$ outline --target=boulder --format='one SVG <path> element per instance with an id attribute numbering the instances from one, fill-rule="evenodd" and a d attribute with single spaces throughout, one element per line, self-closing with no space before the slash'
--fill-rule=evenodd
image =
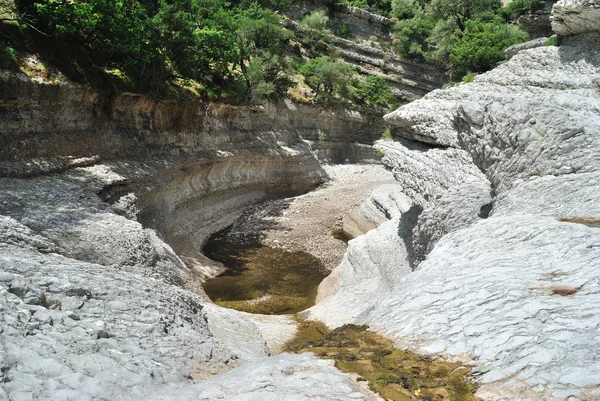
<path id="1" fill-rule="evenodd" d="M 561 0 L 553 5 L 551 20 L 552 29 L 558 34 L 562 36 L 568 36 L 600 31 L 600 2 L 597 0 Z"/>

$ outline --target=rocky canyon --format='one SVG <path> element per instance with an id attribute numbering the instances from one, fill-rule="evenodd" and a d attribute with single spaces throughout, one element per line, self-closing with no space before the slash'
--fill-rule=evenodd
<path id="1" fill-rule="evenodd" d="M 39 81 L 14 72 L 0 70 L 0 400 L 381 400 L 363 381 L 311 353 L 293 354 L 279 351 L 296 333 L 298 322 L 286 315 L 255 315 L 217 306 L 205 295 L 201 284 L 225 271 L 224 265 L 205 256 L 202 249 L 211 235 L 231 225 L 250 232 L 269 216 L 261 241 L 269 246 L 310 253 L 323 261 L 328 275 L 319 287 L 315 305 L 298 316 L 309 321 L 319 321 L 332 329 L 348 324 L 362 325 L 393 342 L 394 347 L 422 356 L 459 362 L 469 369 L 481 400 L 599 400 L 600 391 L 600 3 L 596 0 L 558 0 L 550 18 L 557 41 L 537 40 L 509 49 L 507 61 L 470 82 L 432 91 L 386 115 L 283 101 L 262 106 L 234 106 L 210 101 L 158 100 L 142 95 L 99 91 L 61 76 L 54 82 Z M 352 238 L 346 246 L 329 235 L 336 228 Z M 422 90 L 400 85 L 415 99 Z M 280 206 L 287 214 L 268 215 Z M 392 138 L 379 139 L 387 127 Z M 328 141 L 319 140 L 319 132 L 327 132 Z"/>

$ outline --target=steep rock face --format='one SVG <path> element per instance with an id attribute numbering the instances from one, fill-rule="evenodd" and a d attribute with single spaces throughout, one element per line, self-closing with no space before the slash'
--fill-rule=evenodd
<path id="1" fill-rule="evenodd" d="M 420 213 L 417 225 L 413 231 L 412 241 L 413 263 L 418 265 L 429 254 L 439 239 L 448 233 L 470 225 L 482 218 L 487 218 L 492 207 L 491 189 L 487 181 L 470 181 L 448 191 L 437 201 Z"/>
<path id="2" fill-rule="evenodd" d="M 396 126 L 395 135 L 439 146 L 428 150 L 405 140 L 379 146 L 386 154 L 384 161 L 393 168 L 405 194 L 424 209 L 409 239 L 422 260 L 411 273 L 411 250 L 406 241 L 388 249 L 395 257 L 369 259 L 389 223 L 350 243 L 347 258 L 362 259 L 369 272 L 356 267 L 361 265 L 344 262 L 328 285 L 323 304 L 315 306 L 315 316 L 326 318 L 346 310 L 334 325 L 352 322 L 365 323 L 396 340 L 397 345 L 421 352 L 439 354 L 470 361 L 481 372 L 479 395 L 492 400 L 544 400 L 597 399 L 600 395 L 597 330 L 600 274 L 597 268 L 599 170 L 600 66 L 597 32 L 562 38 L 561 47 L 547 46 L 521 50 L 506 63 L 488 73 L 476 77 L 473 83 L 433 92 L 385 117 Z M 595 5 L 582 1 L 557 3 L 555 10 L 570 4 L 594 16 Z M 362 279 L 372 291 L 352 298 L 351 293 Z M 481 179 L 463 180 L 457 172 L 477 171 Z M 578 18 L 574 12 L 570 26 L 589 25 L 586 17 Z"/>

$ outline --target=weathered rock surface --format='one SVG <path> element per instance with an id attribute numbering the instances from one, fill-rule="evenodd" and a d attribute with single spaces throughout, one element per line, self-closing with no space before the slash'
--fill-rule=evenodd
<path id="1" fill-rule="evenodd" d="M 377 227 L 383 223 L 395 217 L 399 217 L 402 211 L 407 211 L 410 207 L 412 202 L 408 197 L 401 192 L 401 187 L 396 184 L 388 184 L 380 187 L 374 190 L 368 198 L 356 209 L 347 214 L 342 221 L 342 230 L 348 237 L 353 238 L 360 236 Z"/>
<path id="2" fill-rule="evenodd" d="M 527 215 L 513 215 L 509 217 L 487 219 L 445 236 L 415 272 L 397 281 L 391 294 L 381 297 L 357 319 L 396 339 L 397 345 L 428 353 L 441 353 L 452 356 L 472 358 L 483 374 L 480 380 L 483 384 L 502 383 L 501 393 L 509 399 L 567 399 L 570 395 L 582 399 L 594 399 L 600 396 L 600 366 L 597 361 L 600 302 L 600 273 L 598 269 L 600 230 L 573 223 L 561 223 L 552 218 Z"/>
<path id="3" fill-rule="evenodd" d="M 398 235 L 389 237 L 387 250 L 372 251 L 390 231 L 393 220 L 351 242 L 346 259 L 327 281 L 322 302 L 310 311 L 335 326 L 350 322 L 363 323 L 395 339 L 398 346 L 470 361 L 479 372 L 480 395 L 490 400 L 579 400 L 600 398 L 600 373 L 598 337 L 600 298 L 600 272 L 598 266 L 600 211 L 598 204 L 600 160 L 598 156 L 600 132 L 600 54 L 598 33 L 581 34 L 583 25 L 597 31 L 587 16 L 595 16 L 595 4 L 584 1 L 561 1 L 554 7 L 572 36 L 562 38 L 560 46 L 546 46 L 521 50 L 502 66 L 476 77 L 473 83 L 437 91 L 385 117 L 397 128 L 394 135 L 449 148 L 427 148 L 402 140 L 395 144 L 378 143 L 403 190 L 423 211 L 410 239 L 419 259 L 426 257 L 411 273 L 411 249 Z M 563 11 L 572 6 L 578 9 L 573 14 L 559 14 Z M 381 253 L 394 252 L 393 256 L 383 261 Z M 365 292 L 358 287 L 365 282 Z"/>
<path id="4" fill-rule="evenodd" d="M 452 122 L 457 106 L 458 105 L 445 101 L 444 96 L 445 92 L 441 90 L 432 92 L 435 96 L 430 94 L 421 99 L 417 100 L 386 115 L 384 119 L 393 127 L 393 131 L 399 136 L 421 142 L 448 147 L 459 147 L 456 132 L 452 126 Z"/>
<path id="5" fill-rule="evenodd" d="M 553 7 L 551 19 L 552 29 L 558 34 L 564 36 L 574 35 L 591 32 L 600 31 L 600 3 L 596 0 L 559 0 Z"/>
<path id="6" fill-rule="evenodd" d="M 419 264 L 431 251 L 439 239 L 445 235 L 462 227 L 466 227 L 483 218 L 487 218 L 492 207 L 491 189 L 489 183 L 484 181 L 471 181 L 448 191 L 437 201 L 420 213 L 417 225 L 413 231 L 412 242 L 412 263 Z"/>
<path id="7" fill-rule="evenodd" d="M 426 207 L 440 198 L 450 189 L 461 186 L 467 182 L 487 182 L 486 178 L 472 162 L 468 153 L 461 149 L 449 148 L 432 148 L 409 141 L 378 141 L 376 147 L 386 154 L 382 160 L 393 172 L 396 179 L 399 183 L 402 192 L 412 199 L 414 203 L 422 207 Z"/>
<path id="8" fill-rule="evenodd" d="M 354 239 L 349 242 L 347 251 L 340 265 L 324 280 L 320 286 L 316 305 L 308 310 L 307 316 L 313 320 L 321 320 L 331 327 L 337 327 L 354 321 L 359 314 L 372 307 L 374 299 L 383 294 L 389 294 L 398 279 L 412 272 L 408 260 L 409 256 L 404 240 L 399 235 L 399 230 L 403 227 L 400 216 L 382 224 L 376 229 Z M 409 225 L 408 235 L 413 227 Z"/>
<path id="9" fill-rule="evenodd" d="M 529 12 L 519 17 L 517 20 L 518 25 L 529 33 L 531 38 L 537 38 L 550 36 L 553 33 L 550 19 L 553 5 L 558 0 L 537 0 L 531 3 Z"/>
<path id="10" fill-rule="evenodd" d="M 179 391 L 175 397 L 170 393 L 158 394 L 155 399 L 164 400 L 175 399 L 179 400 L 210 401 L 216 400 L 235 401 L 247 400 L 274 401 L 332 400 L 347 401 L 359 400 L 368 401 L 374 401 L 380 399 L 362 387 L 348 375 L 342 373 L 333 367 L 333 361 L 322 360 L 309 353 L 299 355 L 281 354 L 275 357 L 250 363 L 218 377 Z"/>
<path id="11" fill-rule="evenodd" d="M 12 219 L 3 216 L 0 251 L 0 304 L 2 319 L 1 329 L 3 389 L 8 399 L 115 399 L 127 394 L 131 398 L 147 397 L 155 389 L 168 383 L 183 385 L 188 384 L 190 371 L 196 369 L 209 374 L 215 374 L 237 364 L 238 356 L 227 349 L 209 332 L 202 302 L 199 297 L 161 281 L 121 272 L 113 268 L 78 261 L 48 252 L 45 245 L 51 243 Z M 247 325 L 245 329 L 250 342 L 261 339 L 259 331 Z M 264 344 L 262 350 L 255 348 L 257 354 L 267 355 Z"/>
<path id="12" fill-rule="evenodd" d="M 509 47 L 505 50 L 505 58 L 508 60 L 518 53 L 524 50 L 545 46 L 547 45 L 549 38 L 547 37 L 541 37 L 526 42 L 513 45 Z"/>

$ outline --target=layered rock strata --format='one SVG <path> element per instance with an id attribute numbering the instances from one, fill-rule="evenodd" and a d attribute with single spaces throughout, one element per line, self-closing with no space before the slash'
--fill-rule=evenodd
<path id="1" fill-rule="evenodd" d="M 310 107 L 287 104 L 256 109 L 194 102 L 161 101 L 130 94 L 106 94 L 62 81 L 50 84 L 3 72 L 0 95 L 0 170 L 0 360 L 0 399 L 181 399 L 180 393 L 196 398 L 218 384 L 195 388 L 193 383 L 227 371 L 245 362 L 261 360 L 293 335 L 295 324 L 288 318 L 256 319 L 246 314 L 219 308 L 205 300 L 198 282 L 223 268 L 203 258 L 201 247 L 205 237 L 232 222 L 247 205 L 270 198 L 304 193 L 328 179 L 307 144 L 299 139 L 299 133 L 316 135 L 317 129 L 329 130 L 332 135 L 370 133 L 369 116 L 332 110 L 309 111 Z M 329 391 L 319 377 L 348 385 L 339 391 L 340 399 L 369 399 L 368 391 L 361 393 L 348 376 L 312 358 L 283 357 L 280 361 L 264 360 L 264 377 L 277 377 L 275 394 L 303 394 L 298 380 L 314 379 L 315 394 Z"/>

